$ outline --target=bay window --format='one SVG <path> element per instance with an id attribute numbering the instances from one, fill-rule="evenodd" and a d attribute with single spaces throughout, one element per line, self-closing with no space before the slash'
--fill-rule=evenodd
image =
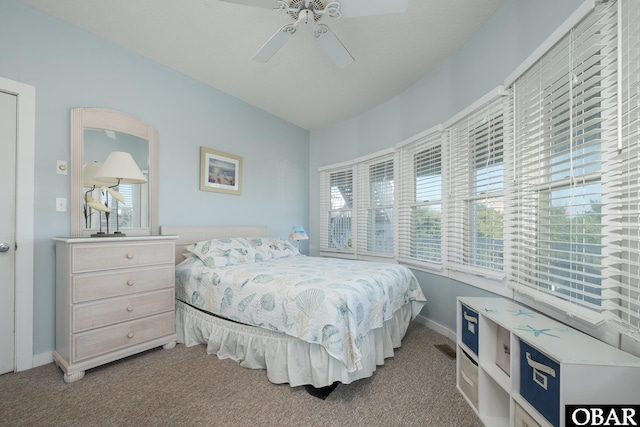
<path id="1" fill-rule="evenodd" d="M 383 152 L 340 165 L 320 168 L 320 250 L 388 257 L 478 286 L 480 276 L 499 284 L 499 291 L 508 296 L 512 287 L 518 300 L 522 294 L 561 312 L 597 324 L 607 321 L 626 334 L 640 339 L 640 1 L 622 0 L 585 4 L 531 57 L 505 83 L 442 125 L 438 125 Z"/>

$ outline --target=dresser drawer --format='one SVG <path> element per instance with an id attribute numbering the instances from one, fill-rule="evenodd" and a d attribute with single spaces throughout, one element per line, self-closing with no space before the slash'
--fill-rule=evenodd
<path id="1" fill-rule="evenodd" d="M 174 313 L 170 312 L 161 315 L 148 317 L 112 326 L 74 335 L 72 337 L 73 347 L 72 363 L 85 359 L 121 349 L 134 345 L 175 333 L 174 318 Z"/>
<path id="2" fill-rule="evenodd" d="M 71 263 L 71 272 L 76 273 L 142 266 L 147 265 L 170 264 L 174 264 L 174 246 L 172 242 L 150 242 L 138 243 L 132 242 L 130 243 L 104 243 L 92 245 L 73 245 L 71 249 L 72 250 Z"/>
<path id="3" fill-rule="evenodd" d="M 113 272 L 77 275 L 72 276 L 72 299 L 74 303 L 125 295 L 140 292 L 166 288 L 174 286 L 175 274 L 175 269 L 172 265 L 167 267 L 141 268 Z"/>
<path id="4" fill-rule="evenodd" d="M 74 333 L 109 325 L 167 311 L 173 311 L 174 307 L 174 293 L 172 288 L 167 290 L 148 293 L 136 294 L 124 297 L 114 298 L 109 299 L 98 302 L 74 305 L 73 308 L 72 332 Z"/>

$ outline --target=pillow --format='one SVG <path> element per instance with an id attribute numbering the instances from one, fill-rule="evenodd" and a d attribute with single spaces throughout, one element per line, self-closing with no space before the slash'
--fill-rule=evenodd
<path id="1" fill-rule="evenodd" d="M 300 255 L 299 250 L 291 242 L 277 238 L 271 237 L 265 237 L 261 238 L 255 238 L 250 240 L 250 242 L 258 254 L 262 256 L 264 260 L 282 258 L 292 256 Z"/>
<path id="2" fill-rule="evenodd" d="M 219 239 L 213 239 L 199 242 L 186 246 L 185 249 L 201 259 L 204 264 L 212 268 L 245 263 L 251 263 L 256 262 L 256 251 L 246 238 L 221 238 Z"/>
<path id="3" fill-rule="evenodd" d="M 213 239 L 199 242 L 186 246 L 184 250 L 188 251 L 185 257 L 190 256 L 196 256 L 201 259 L 204 264 L 212 268 L 247 263 L 251 263 L 292 256 L 300 255 L 299 250 L 291 242 L 277 238 L 267 237 L 259 237 L 257 238 L 227 238 Z"/>

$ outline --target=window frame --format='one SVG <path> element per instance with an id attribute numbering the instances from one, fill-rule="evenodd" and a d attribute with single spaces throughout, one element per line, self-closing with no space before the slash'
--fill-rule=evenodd
<path id="1" fill-rule="evenodd" d="M 532 298 L 570 315 L 579 317 L 594 325 L 603 322 L 602 307 L 598 301 L 602 295 L 607 246 L 603 231 L 595 234 L 602 236 L 600 242 L 590 243 L 591 233 L 574 226 L 574 222 L 587 224 L 588 218 L 596 218 L 602 228 L 603 191 L 604 152 L 615 140 L 612 130 L 615 112 L 615 81 L 611 78 L 616 68 L 616 39 L 607 32 L 615 26 L 611 6 L 601 5 L 597 11 L 586 16 L 565 33 L 519 76 L 513 82 L 514 147 L 513 182 L 509 204 L 516 207 L 510 218 L 512 247 L 508 271 L 509 285 L 515 289 L 517 301 L 523 296 L 523 303 Z M 556 202 L 567 199 L 567 206 L 561 216 L 553 211 L 562 208 Z M 588 252 L 589 247 L 602 248 L 597 252 Z"/>
<path id="2" fill-rule="evenodd" d="M 498 124 L 503 128 L 500 148 L 504 165 L 508 151 L 504 149 L 508 142 L 508 136 L 504 128 L 509 116 L 507 108 L 510 91 L 502 86 L 498 86 L 445 123 L 445 137 L 450 150 L 449 161 L 449 173 L 446 215 L 447 219 L 447 248 L 446 267 L 453 272 L 457 272 L 456 276 L 464 278 L 466 274 L 483 275 L 492 280 L 504 281 L 505 276 L 504 268 L 488 268 L 475 261 L 480 249 L 475 235 L 478 225 L 477 221 L 470 221 L 470 206 L 483 199 L 489 206 L 492 201 L 502 199 L 503 218 L 500 227 L 503 240 L 501 251 L 504 255 L 504 244 L 506 200 L 505 185 L 506 167 L 502 168 L 502 189 L 483 192 L 474 192 L 475 149 L 480 144 L 492 144 L 492 135 L 487 135 L 487 140 L 468 136 L 487 124 L 491 127 L 494 117 L 499 116 Z"/>
<path id="3" fill-rule="evenodd" d="M 355 217 L 355 198 L 356 194 L 355 173 L 353 162 L 347 162 L 317 169 L 320 174 L 319 180 L 321 189 L 320 194 L 320 252 L 331 256 L 354 257 L 356 245 L 354 241 Z M 339 207 L 333 206 L 332 189 L 332 179 L 338 175 L 350 175 L 351 177 L 350 182 L 345 181 L 344 184 L 350 186 L 351 194 L 351 206 L 344 207 L 344 206 Z M 348 218 L 348 224 L 346 228 L 348 236 L 346 236 L 345 245 L 341 247 L 332 244 L 335 240 L 332 235 L 338 217 L 344 218 Z M 349 189 L 344 189 L 348 193 Z"/>
<path id="4" fill-rule="evenodd" d="M 447 163 L 443 161 L 447 155 L 447 148 L 444 142 L 443 127 L 438 125 L 400 143 L 395 146 L 398 153 L 399 184 L 397 233 L 398 241 L 397 257 L 399 261 L 429 271 L 443 272 L 444 266 L 446 242 L 446 222 L 441 218 L 444 211 L 444 198 L 447 186 Z M 418 179 L 423 176 L 417 168 L 423 163 L 417 160 L 418 156 L 426 153 L 431 150 L 437 150 L 437 159 L 426 166 L 439 169 L 440 185 L 437 187 L 437 177 L 433 184 L 427 184 L 418 188 Z M 436 227 L 431 226 L 426 229 L 418 224 L 414 212 L 424 208 L 440 212 L 440 216 L 436 221 L 439 226 L 439 233 Z M 421 228 L 428 234 L 433 234 L 436 240 L 431 246 L 427 245 L 433 256 L 420 256 L 418 237 Z M 425 200 L 416 200 L 419 191 L 432 197 Z"/>
<path id="5" fill-rule="evenodd" d="M 355 178 L 354 187 L 357 188 L 355 200 L 356 233 L 356 255 L 362 255 L 385 258 L 393 258 L 395 254 L 395 224 L 394 217 L 396 185 L 397 180 L 395 175 L 396 165 L 395 153 L 393 149 L 388 149 L 354 160 Z M 381 183 L 386 182 L 391 188 L 382 189 L 389 200 L 380 201 L 381 194 L 377 194 L 371 174 L 376 174 L 382 172 L 382 181 L 375 181 Z M 381 230 L 377 228 L 378 222 L 374 219 L 379 216 L 390 218 L 389 223 Z M 378 235 L 379 231 L 385 235 L 381 240 Z M 379 245 L 384 246 L 379 250 Z"/>

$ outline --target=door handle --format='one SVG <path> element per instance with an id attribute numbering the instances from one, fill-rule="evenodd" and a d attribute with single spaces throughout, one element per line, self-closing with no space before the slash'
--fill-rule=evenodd
<path id="1" fill-rule="evenodd" d="M 7 243 L 2 242 L 1 244 L 0 242 L 0 252 L 5 252 L 9 251 L 10 247 L 11 246 Z"/>

